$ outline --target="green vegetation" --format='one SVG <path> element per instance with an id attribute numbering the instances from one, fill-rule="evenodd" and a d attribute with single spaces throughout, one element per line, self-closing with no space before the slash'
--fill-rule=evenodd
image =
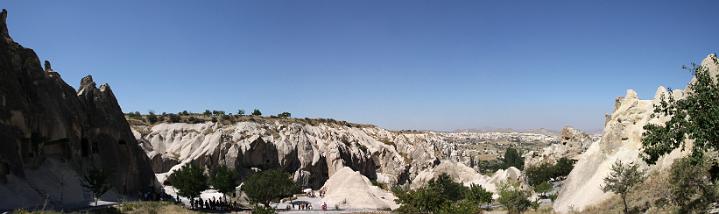
<path id="1" fill-rule="evenodd" d="M 677 100 L 670 96 L 661 95 L 659 104 L 654 106 L 652 117 L 672 117 L 662 124 L 649 124 L 644 127 L 645 131 L 642 138 L 643 151 L 641 156 L 648 164 L 653 164 L 662 156 L 678 148 L 691 148 L 691 156 L 678 160 L 674 163 L 670 173 L 670 188 L 672 195 L 672 203 L 679 207 L 679 213 L 704 212 L 708 205 L 717 200 L 717 177 L 719 177 L 719 165 L 716 161 L 716 152 L 719 148 L 719 87 L 719 81 L 715 81 L 719 76 L 712 77 L 707 68 L 693 64 L 691 67 L 684 67 L 693 73 L 695 78 L 689 85 L 685 93 L 685 98 Z M 692 147 L 687 146 L 685 142 L 692 142 Z"/>
<path id="2" fill-rule="evenodd" d="M 225 196 L 230 193 L 234 192 L 237 185 L 237 173 L 234 171 L 223 165 L 221 165 L 213 171 L 215 172 L 211 174 L 209 182 L 212 187 L 225 195 Z"/>
<path id="3" fill-rule="evenodd" d="M 604 184 L 601 189 L 605 192 L 613 192 L 620 195 L 622 199 L 624 206 L 624 213 L 628 213 L 629 209 L 627 203 L 627 195 L 634 186 L 642 182 L 644 172 L 640 170 L 638 165 L 631 163 L 624 165 L 621 161 L 617 161 L 616 163 L 612 165 L 610 175 L 604 179 Z"/>
<path id="4" fill-rule="evenodd" d="M 719 190 L 713 180 L 709 172 L 715 163 L 714 161 L 707 158 L 695 164 L 690 157 L 675 160 L 670 171 L 670 190 L 672 194 L 671 201 L 679 207 L 678 213 L 700 213 L 707 209 L 711 204 L 719 199 Z"/>
<path id="5" fill-rule="evenodd" d="M 480 186 L 474 185 L 468 188 L 459 183 L 455 182 L 446 174 L 442 174 L 437 178 L 430 180 L 427 185 L 419 189 L 406 191 L 395 187 L 393 191 L 397 197 L 395 201 L 401 205 L 395 212 L 400 213 L 476 213 L 480 210 L 479 205 L 491 202 L 491 194 Z"/>
<path id="6" fill-rule="evenodd" d="M 547 163 L 543 163 L 539 165 L 529 167 L 523 172 L 526 174 L 528 183 L 532 186 L 535 186 L 548 181 L 555 178 L 566 176 L 570 173 L 573 168 L 575 162 L 567 158 L 561 158 L 553 165 Z"/>
<path id="7" fill-rule="evenodd" d="M 239 109 L 237 113 L 238 116 L 244 116 L 245 114 L 245 110 L 241 109 Z"/>
<path id="8" fill-rule="evenodd" d="M 258 172 L 249 176 L 242 186 L 242 191 L 247 195 L 251 202 L 256 203 L 254 204 L 261 203 L 266 207 L 270 207 L 269 204 L 271 201 L 290 196 L 294 193 L 298 192 L 299 190 L 298 186 L 290 179 L 290 175 L 282 171 L 274 169 Z"/>
<path id="9" fill-rule="evenodd" d="M 689 85 L 684 99 L 676 100 L 671 96 L 668 97 L 662 96 L 659 104 L 655 106 L 655 110 L 651 117 L 664 116 L 671 116 L 671 119 L 662 124 L 649 124 L 644 127 L 645 131 L 642 138 L 643 150 L 642 156 L 645 161 L 651 164 L 655 163 L 660 156 L 668 153 L 677 148 L 685 148 L 684 140 L 692 140 L 693 144 L 691 156 L 695 165 L 699 162 L 706 151 L 715 151 L 719 150 L 719 105 L 719 81 L 713 81 L 707 69 L 703 67 L 694 65 L 691 70 L 695 76 L 695 81 Z"/>
<path id="10" fill-rule="evenodd" d="M 111 187 L 109 184 L 109 173 L 108 173 L 102 169 L 91 168 L 81 177 L 82 183 L 81 182 L 82 187 L 88 190 L 93 193 L 93 197 L 95 202 L 95 206 L 97 207 L 98 199 L 108 191 L 109 191 Z"/>
<path id="11" fill-rule="evenodd" d="M 200 193 L 208 188 L 207 179 L 202 169 L 194 164 L 186 164 L 181 169 L 176 171 L 168 177 L 168 180 L 172 186 L 178 189 L 178 194 L 192 199 L 199 197 Z"/>
<path id="12" fill-rule="evenodd" d="M 284 112 L 277 115 L 279 118 L 287 118 L 291 117 L 291 113 L 287 112 Z"/>
<path id="13" fill-rule="evenodd" d="M 254 214 L 273 214 L 277 213 L 276 210 L 271 207 L 255 206 L 251 213 Z"/>
<path id="14" fill-rule="evenodd" d="M 262 114 L 260 110 L 258 109 L 254 109 L 252 113 L 252 116 L 261 116 Z"/>
<path id="15" fill-rule="evenodd" d="M 524 159 L 515 148 L 511 147 L 510 147 L 508 148 L 507 148 L 503 157 L 503 168 L 515 167 L 516 168 L 522 170 L 524 167 Z"/>
<path id="16" fill-rule="evenodd" d="M 551 184 L 547 181 L 545 181 L 535 186 L 534 187 L 534 191 L 537 193 L 542 196 L 546 195 L 546 193 L 552 190 L 552 184 Z"/>
<path id="17" fill-rule="evenodd" d="M 490 192 L 485 189 L 479 185 L 473 184 L 471 184 L 469 188 L 465 190 L 465 191 L 464 195 L 466 200 L 474 202 L 476 204 L 487 204 L 492 202 L 492 192 Z"/>
<path id="18" fill-rule="evenodd" d="M 157 122 L 158 122 L 158 118 L 154 111 L 149 111 L 149 112 L 146 118 L 148 123 L 153 124 Z"/>
<path id="19" fill-rule="evenodd" d="M 535 209 L 538 208 L 539 204 L 537 201 L 533 202 L 528 199 L 531 195 L 531 192 L 529 191 L 522 190 L 519 184 L 520 183 L 508 181 L 500 184 L 499 189 L 499 195 L 498 202 L 507 208 L 508 213 L 512 214 L 517 213 L 521 213 L 527 210 L 531 207 Z"/>

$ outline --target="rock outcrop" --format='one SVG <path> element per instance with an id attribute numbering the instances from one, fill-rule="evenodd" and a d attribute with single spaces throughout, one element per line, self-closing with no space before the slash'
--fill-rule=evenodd
<path id="1" fill-rule="evenodd" d="M 79 177 L 86 169 L 95 167 L 104 169 L 113 173 L 109 180 L 114 192 L 132 195 L 156 183 L 147 157 L 137 143 L 109 85 L 103 85 L 97 88 L 91 76 L 83 78 L 79 92 L 64 82 L 47 61 L 44 70 L 37 56 L 32 49 L 26 48 L 13 41 L 8 32 L 6 21 L 7 12 L 3 9 L 0 19 L 0 110 L 0 161 L 0 210 L 24 207 L 41 206 L 47 198 L 48 206 L 60 208 L 80 204 L 92 200 L 89 194 L 84 194 L 79 184 Z"/>
<path id="2" fill-rule="evenodd" d="M 361 174 L 347 167 L 343 167 L 334 174 L 325 184 L 322 189 L 326 191 L 326 195 L 321 199 L 331 207 L 337 206 L 341 208 L 363 209 L 380 210 L 395 209 L 400 206 L 393 200 L 397 198 L 390 192 L 373 185 L 370 180 Z"/>
<path id="3" fill-rule="evenodd" d="M 651 123 L 661 124 L 669 119 L 665 117 L 650 117 L 654 109 L 654 105 L 658 103 L 661 96 L 671 96 L 675 99 L 682 99 L 686 94 L 681 90 L 674 90 L 670 92 L 665 87 L 659 87 L 653 100 L 640 100 L 634 90 L 628 90 L 626 96 L 617 99 L 614 112 L 608 117 L 601 140 L 594 142 L 586 152 L 581 155 L 573 170 L 569 175 L 554 205 L 554 209 L 559 212 L 580 211 L 589 206 L 598 204 L 610 197 L 610 193 L 602 192 L 601 187 L 604 178 L 609 175 L 611 165 L 618 161 L 642 164 L 648 170 L 664 170 L 669 168 L 675 159 L 685 156 L 687 152 L 677 149 L 659 159 L 655 165 L 648 166 L 641 159 L 639 155 L 641 151 L 641 140 L 645 125 Z M 713 77 L 719 74 L 719 61 L 715 55 L 711 54 L 700 64 L 708 70 Z"/>
<path id="4" fill-rule="evenodd" d="M 452 178 L 456 182 L 461 183 L 466 186 L 469 186 L 473 184 L 481 186 L 487 190 L 494 193 L 494 197 L 498 198 L 497 189 L 502 182 L 511 181 L 515 181 L 525 185 L 526 187 L 526 182 L 524 182 L 521 171 L 515 167 L 511 167 L 507 169 L 501 169 L 494 173 L 491 177 L 480 174 L 471 168 L 461 163 L 449 161 L 441 161 L 443 162 L 433 168 L 427 169 L 419 173 L 419 175 L 415 177 L 410 187 L 416 189 L 426 185 L 429 181 L 438 177 L 442 174 L 446 174 Z"/>
<path id="5" fill-rule="evenodd" d="M 525 160 L 525 167 L 534 166 L 544 163 L 553 164 L 562 158 L 568 158 L 576 161 L 582 153 L 586 151 L 593 142 L 599 140 L 598 136 L 593 136 L 572 127 L 566 127 L 561 130 L 559 137 L 560 141 L 552 144 L 538 151 L 531 151 L 524 154 Z"/>

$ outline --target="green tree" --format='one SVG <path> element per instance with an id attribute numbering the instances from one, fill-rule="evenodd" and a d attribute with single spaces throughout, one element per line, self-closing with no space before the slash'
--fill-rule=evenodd
<path id="1" fill-rule="evenodd" d="M 262 114 L 260 110 L 258 109 L 254 109 L 252 113 L 253 116 L 261 116 Z"/>
<path id="2" fill-rule="evenodd" d="M 154 123 L 158 122 L 158 118 L 154 111 L 150 110 L 147 117 L 147 121 L 151 124 L 155 124 Z"/>
<path id="3" fill-rule="evenodd" d="M 245 110 L 241 109 L 239 109 L 237 114 L 238 116 L 242 116 L 245 115 Z"/>
<path id="4" fill-rule="evenodd" d="M 504 206 L 505 206 L 510 214 L 520 213 L 525 211 L 531 207 L 535 206 L 536 202 L 533 202 L 528 199 L 531 194 L 527 191 L 522 190 L 520 186 L 517 182 L 508 181 L 500 184 L 499 187 L 499 197 L 497 201 Z"/>
<path id="5" fill-rule="evenodd" d="M 168 178 L 170 184 L 178 190 L 178 194 L 189 198 L 193 199 L 200 196 L 200 193 L 208 188 L 207 177 L 204 173 L 202 168 L 194 164 L 186 164 L 180 169 L 172 173 Z"/>
<path id="6" fill-rule="evenodd" d="M 210 177 L 210 185 L 215 189 L 224 194 L 226 199 L 226 195 L 234 191 L 237 186 L 237 173 L 234 171 L 223 165 L 220 165 L 214 172 Z"/>
<path id="7" fill-rule="evenodd" d="M 212 114 L 213 113 L 209 110 L 205 110 L 203 113 L 204 116 L 211 116 Z"/>
<path id="8" fill-rule="evenodd" d="M 108 191 L 109 191 L 111 187 L 109 184 L 109 173 L 101 169 L 98 169 L 93 167 L 86 172 L 82 177 L 82 181 L 81 186 L 93 193 L 94 202 L 96 207 L 98 203 L 98 199 Z"/>
<path id="9" fill-rule="evenodd" d="M 287 112 L 284 112 L 277 115 L 277 116 L 281 118 L 287 118 L 291 117 L 291 113 Z"/>
<path id="10" fill-rule="evenodd" d="M 554 173 L 553 178 L 556 178 L 562 176 L 567 176 L 572 170 L 576 161 L 569 159 L 565 157 L 562 157 L 555 163 L 554 168 Z"/>
<path id="11" fill-rule="evenodd" d="M 294 193 L 298 192 L 299 188 L 290 178 L 290 175 L 282 171 L 273 169 L 255 173 L 249 176 L 244 182 L 241 188 L 247 195 L 251 202 L 256 203 L 254 204 L 261 203 L 266 207 L 270 207 L 270 201 L 290 196 Z"/>
<path id="12" fill-rule="evenodd" d="M 631 163 L 624 165 L 621 161 L 617 161 L 612 165 L 610 175 L 604 179 L 604 184 L 601 189 L 605 192 L 613 192 L 620 195 L 622 199 L 624 207 L 624 213 L 628 213 L 627 196 L 630 191 L 631 191 L 632 187 L 639 183 L 643 180 L 643 176 L 644 172 L 640 170 L 638 165 Z"/>
<path id="13" fill-rule="evenodd" d="M 719 151 L 719 105 L 719 81 L 715 81 L 706 67 L 693 65 L 690 69 L 693 73 L 695 78 L 689 85 L 684 98 L 677 100 L 670 96 L 666 97 L 662 95 L 659 103 L 655 107 L 652 117 L 667 116 L 672 117 L 663 124 L 648 124 L 644 126 L 645 131 L 642 138 L 643 150 L 642 158 L 648 163 L 654 164 L 660 156 L 668 153 L 677 148 L 685 148 L 684 140 L 692 140 L 693 144 L 691 156 L 693 164 L 697 164 L 706 151 Z M 719 79 L 719 75 L 714 77 Z"/>
<path id="14" fill-rule="evenodd" d="M 493 194 L 482 187 L 482 186 L 474 184 L 471 184 L 469 188 L 464 191 L 464 199 L 474 202 L 476 204 L 487 204 L 492 202 L 492 196 Z"/>
<path id="15" fill-rule="evenodd" d="M 505 153 L 503 159 L 504 167 L 507 168 L 511 167 L 515 167 L 518 169 L 522 170 L 524 166 L 524 158 L 519 154 L 518 150 L 512 147 L 510 147 L 505 150 Z"/>

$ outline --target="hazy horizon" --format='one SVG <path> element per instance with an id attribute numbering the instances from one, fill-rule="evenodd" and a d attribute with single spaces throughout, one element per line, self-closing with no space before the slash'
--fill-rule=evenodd
<path id="1" fill-rule="evenodd" d="M 66 82 L 76 88 L 84 75 L 92 75 L 97 83 L 109 82 L 124 112 L 165 112 L 223 110 L 229 113 L 257 108 L 267 115 L 290 111 L 294 117 L 318 117 L 374 124 L 385 128 L 447 131 L 488 127 L 509 128 L 520 130 L 543 128 L 558 130 L 567 125 L 592 132 L 603 128 L 605 114 L 612 111 L 616 97 L 625 95 L 627 89 L 635 89 L 642 99 L 651 99 L 659 85 L 684 89 L 691 75 L 680 67 L 693 62 L 699 63 L 707 54 L 717 52 L 719 30 L 716 26 L 718 1 L 661 2 L 647 1 L 576 2 L 572 1 L 491 1 L 214 1 L 124 1 L 120 2 L 64 1 L 32 1 L 6 1 L 1 7 L 7 9 L 10 34 L 20 44 L 34 49 L 42 61 L 48 59 Z"/>

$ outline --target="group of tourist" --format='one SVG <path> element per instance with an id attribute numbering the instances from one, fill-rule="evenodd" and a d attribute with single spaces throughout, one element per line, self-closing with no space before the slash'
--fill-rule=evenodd
<path id="1" fill-rule="evenodd" d="M 225 199 L 226 200 L 219 200 L 213 197 L 212 199 L 208 199 L 204 200 L 200 199 L 198 200 L 193 198 L 190 202 L 191 209 L 205 210 L 220 211 L 237 211 L 241 209 L 240 205 L 236 202 L 230 202 Z"/>

